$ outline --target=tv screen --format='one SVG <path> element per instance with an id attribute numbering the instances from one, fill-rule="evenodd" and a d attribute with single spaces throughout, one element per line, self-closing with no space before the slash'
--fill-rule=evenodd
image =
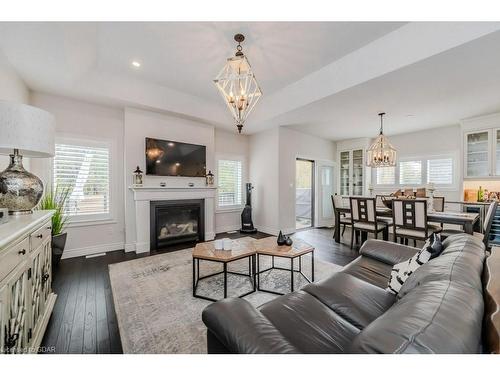
<path id="1" fill-rule="evenodd" d="M 146 175 L 169 176 L 204 177 L 206 174 L 206 147 L 202 145 L 198 145 L 172 141 L 155 139 L 151 138 L 146 138 Z"/>

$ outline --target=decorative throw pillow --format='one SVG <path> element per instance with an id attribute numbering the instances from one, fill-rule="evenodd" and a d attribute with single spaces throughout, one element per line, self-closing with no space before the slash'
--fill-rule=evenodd
<path id="1" fill-rule="evenodd" d="M 433 232 L 426 241 L 423 248 L 431 253 L 431 255 L 430 259 L 433 259 L 440 255 L 444 249 L 443 245 L 441 241 L 441 237 L 440 234 L 434 233 Z"/>
<path id="2" fill-rule="evenodd" d="M 396 295 L 397 295 L 403 285 L 410 275 L 417 269 L 422 265 L 426 263 L 431 257 L 431 253 L 427 249 L 423 249 L 408 260 L 394 265 L 392 269 L 390 278 L 388 284 L 387 291 Z"/>

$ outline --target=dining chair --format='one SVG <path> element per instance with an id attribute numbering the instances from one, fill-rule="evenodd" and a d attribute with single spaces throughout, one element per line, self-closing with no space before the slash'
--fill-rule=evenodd
<path id="1" fill-rule="evenodd" d="M 339 223 L 335 223 L 335 225 L 343 225 L 341 236 L 343 236 L 346 228 L 346 226 L 352 227 L 352 223 L 350 214 L 342 213 L 340 213 L 340 218 Z M 339 208 L 343 207 L 342 196 L 335 194 L 336 195 L 331 195 L 332 204 L 335 217 L 337 217 L 337 208 Z M 334 236 L 335 238 L 335 233 Z"/>
<path id="2" fill-rule="evenodd" d="M 433 197 L 433 207 L 434 211 L 439 212 L 444 212 L 445 202 L 445 197 Z"/>
<path id="3" fill-rule="evenodd" d="M 474 232 L 474 236 L 481 238 L 484 244 L 487 251 L 490 251 L 489 241 L 492 224 L 494 219 L 498 204 L 497 202 L 492 202 L 489 206 L 484 222 L 484 233 L 480 233 Z M 459 229 L 444 229 L 441 233 L 441 237 L 443 240 L 451 235 L 456 234 L 464 233 L 464 231 Z"/>
<path id="4" fill-rule="evenodd" d="M 408 240 L 411 239 L 414 241 L 414 246 L 416 246 L 416 241 L 421 240 L 425 241 L 429 236 L 430 233 L 442 231 L 438 225 L 429 224 L 427 220 L 427 200 L 407 199 L 397 199 L 393 201 L 393 208 L 392 210 L 393 220 L 394 242 L 397 242 L 398 238 L 400 238 L 402 243 L 408 244 Z"/>
<path id="5" fill-rule="evenodd" d="M 388 237 L 388 226 L 386 222 L 378 220 L 376 214 L 376 207 L 375 198 L 350 197 L 351 219 L 353 228 L 351 232 L 351 249 L 353 248 L 354 236 L 356 231 L 359 231 L 365 234 L 370 233 L 374 234 L 374 235 L 377 240 L 379 232 L 384 232 L 384 239 Z"/>

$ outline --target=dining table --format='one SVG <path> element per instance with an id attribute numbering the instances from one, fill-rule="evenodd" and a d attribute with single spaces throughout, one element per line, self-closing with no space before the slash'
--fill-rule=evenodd
<path id="1" fill-rule="evenodd" d="M 435 211 L 427 211 L 427 218 L 429 222 L 459 225 L 463 228 L 464 232 L 472 235 L 474 225 L 479 218 L 479 214 L 477 213 L 446 211 L 439 212 Z M 392 217 L 392 209 L 385 207 L 376 206 L 376 211 L 377 217 Z M 340 216 L 343 214 L 350 214 L 350 207 L 343 206 L 335 209 L 335 223 L 340 223 Z M 335 225 L 335 229 L 334 236 L 335 242 L 340 243 L 341 235 L 340 225 Z"/>

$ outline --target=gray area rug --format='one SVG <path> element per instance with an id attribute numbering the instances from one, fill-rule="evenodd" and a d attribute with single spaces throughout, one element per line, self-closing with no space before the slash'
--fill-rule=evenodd
<path id="1" fill-rule="evenodd" d="M 206 329 L 201 319 L 202 310 L 212 302 L 192 297 L 192 248 L 180 251 L 158 255 L 110 265 L 109 271 L 117 319 L 124 353 L 206 353 Z M 286 292 L 290 290 L 290 272 L 273 270 L 261 276 L 261 288 Z M 215 298 L 222 298 L 223 275 L 219 275 L 200 281 L 197 293 Z M 236 296 L 252 289 L 249 278 L 233 275 L 228 275 L 228 296 Z M 320 280 L 343 268 L 337 265 L 320 261 L 315 259 L 315 281 Z M 257 292 L 243 297 L 255 306 L 259 306 L 279 296 L 263 292 Z M 200 260 L 200 275 L 204 275 L 222 270 L 222 265 Z M 248 272 L 248 260 L 244 259 L 229 264 L 228 269 L 233 271 Z M 310 275 L 311 256 L 304 256 L 302 262 L 304 274 Z M 303 287 L 308 282 L 295 274 L 295 289 Z M 290 263 L 288 259 L 275 258 L 277 266 L 289 267 Z M 261 269 L 270 266 L 271 257 L 261 257 Z"/>

